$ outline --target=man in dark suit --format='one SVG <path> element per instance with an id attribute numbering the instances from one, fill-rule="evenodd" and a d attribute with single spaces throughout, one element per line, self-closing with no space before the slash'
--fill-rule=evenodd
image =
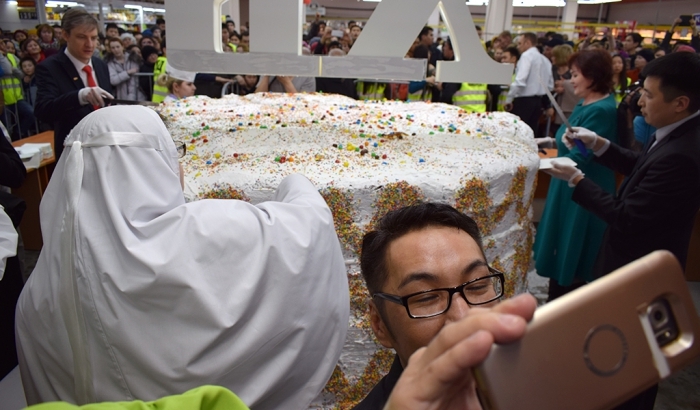
<path id="1" fill-rule="evenodd" d="M 614 196 L 604 191 L 574 167 L 557 165 L 550 173 L 554 177 L 565 180 L 575 187 L 572 198 L 575 202 L 607 222 L 608 226 L 595 266 L 596 276 L 602 276 L 655 250 L 664 249 L 671 251 L 683 266 L 686 261 L 693 222 L 700 205 L 700 107 L 700 77 L 689 73 L 700 73 L 700 56 L 692 53 L 674 53 L 648 63 L 642 74 L 645 78 L 644 89 L 639 103 L 646 122 L 658 129 L 643 151 L 635 152 L 621 147 L 587 129 L 574 127 L 573 135 L 566 133 L 567 145 L 572 145 L 572 138 L 581 140 L 596 156 L 597 161 L 627 177 Z M 636 398 L 636 403 L 630 402 L 626 409 L 652 409 L 657 391 L 655 387 Z"/>
<path id="2" fill-rule="evenodd" d="M 108 67 L 103 61 L 92 56 L 98 43 L 98 21 L 81 7 L 74 7 L 65 13 L 62 20 L 63 36 L 66 42 L 66 49 L 36 66 L 37 98 L 34 114 L 41 120 L 53 124 L 55 132 L 55 152 L 57 159 L 62 152 L 64 140 L 73 127 L 83 118 L 91 112 L 104 106 L 104 98 L 113 98 Z"/>

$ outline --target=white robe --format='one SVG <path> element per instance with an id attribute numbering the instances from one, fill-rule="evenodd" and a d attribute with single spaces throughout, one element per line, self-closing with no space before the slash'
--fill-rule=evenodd
<path id="1" fill-rule="evenodd" d="M 18 242 L 18 235 L 9 216 L 5 213 L 4 209 L 0 204 L 0 281 L 3 277 L 7 258 L 15 256 L 16 254 Z M 2 138 L 1 134 L 0 138 Z"/>
<path id="2" fill-rule="evenodd" d="M 71 133 L 40 207 L 44 246 L 35 269 L 24 288 L 17 307 L 18 354 L 28 404 L 57 400 L 79 402 L 81 397 L 93 397 L 95 401 L 151 400 L 207 384 L 220 385 L 230 389 L 253 409 L 301 409 L 307 407 L 328 381 L 342 349 L 348 324 L 349 304 L 345 266 L 329 208 L 312 184 L 303 176 L 293 175 L 282 181 L 273 201 L 255 205 L 233 200 L 205 200 L 185 204 L 180 184 L 176 149 L 162 122 L 152 110 L 136 106 L 118 106 L 98 110 L 81 121 Z M 79 180 L 79 161 L 69 159 L 74 150 L 84 163 L 75 214 L 73 241 L 74 248 L 72 269 L 81 319 L 71 325 L 63 276 L 66 251 L 61 249 L 62 227 L 72 189 L 69 182 Z M 87 147 L 109 131 L 144 134 L 136 142 Z M 76 381 L 87 373 L 90 381 L 83 390 Z M 89 372 L 73 371 L 85 359 Z M 81 344 L 81 327 L 86 338 Z"/>

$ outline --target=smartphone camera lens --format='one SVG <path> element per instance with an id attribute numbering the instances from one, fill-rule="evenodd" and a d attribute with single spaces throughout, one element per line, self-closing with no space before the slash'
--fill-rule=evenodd
<path id="1" fill-rule="evenodd" d="M 647 316 L 650 323 L 658 344 L 662 347 L 671 343 L 678 337 L 679 331 L 669 303 L 666 299 L 658 299 L 650 304 L 647 310 Z"/>

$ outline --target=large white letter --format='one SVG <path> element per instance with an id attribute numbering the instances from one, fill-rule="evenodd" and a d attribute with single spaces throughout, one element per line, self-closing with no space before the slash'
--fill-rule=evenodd
<path id="1" fill-rule="evenodd" d="M 318 76 L 320 71 L 320 58 L 301 55 L 301 28 L 303 12 L 302 0 L 250 0 L 250 23 L 254 30 L 251 37 L 251 53 L 223 53 L 220 43 L 221 35 L 221 5 L 225 0 L 194 1 L 190 0 L 167 0 L 169 35 L 168 33 L 168 59 L 170 64 L 176 68 L 195 72 L 311 76 Z"/>

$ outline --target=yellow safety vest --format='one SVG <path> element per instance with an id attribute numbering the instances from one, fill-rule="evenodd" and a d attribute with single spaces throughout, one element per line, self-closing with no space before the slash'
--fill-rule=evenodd
<path id="1" fill-rule="evenodd" d="M 154 66 L 154 87 L 153 91 L 152 102 L 159 103 L 163 102 L 169 93 L 168 87 L 160 86 L 157 83 L 158 77 L 166 71 L 167 57 L 158 57 L 157 61 Z"/>
<path id="2" fill-rule="evenodd" d="M 385 94 L 386 84 L 382 83 L 367 83 L 361 82 L 357 82 L 356 88 L 359 100 L 381 100 L 385 98 Z"/>
<path id="3" fill-rule="evenodd" d="M 460 90 L 455 93 L 453 97 L 453 104 L 469 112 L 473 112 L 480 113 L 487 111 L 486 101 L 488 95 L 487 84 L 478 84 L 462 83 Z"/>
<path id="4" fill-rule="evenodd" d="M 430 87 L 426 84 L 423 89 L 421 89 L 413 93 L 408 93 L 408 101 L 411 102 L 427 101 L 431 101 L 432 97 L 432 91 Z"/>
<path id="5" fill-rule="evenodd" d="M 615 88 L 615 96 L 616 104 L 619 105 L 622 101 L 624 99 L 625 95 L 626 94 L 621 91 L 621 86 L 619 83 Z M 631 79 L 628 77 L 626 78 L 627 84 L 627 88 L 628 90 L 631 83 Z"/>
<path id="6" fill-rule="evenodd" d="M 23 99 L 22 85 L 19 79 L 15 78 L 11 73 L 5 73 L 5 77 L 0 82 L 0 86 L 2 89 L 4 100 L 6 105 L 12 105 Z M 9 52 L 6 57 L 7 57 L 12 67 L 17 69 L 18 65 L 16 57 Z M 8 77 L 8 75 L 13 77 Z"/>
<path id="7" fill-rule="evenodd" d="M 232 52 L 236 53 L 237 51 L 237 47 L 236 45 L 232 43 L 228 43 L 228 45 L 232 50 Z"/>

